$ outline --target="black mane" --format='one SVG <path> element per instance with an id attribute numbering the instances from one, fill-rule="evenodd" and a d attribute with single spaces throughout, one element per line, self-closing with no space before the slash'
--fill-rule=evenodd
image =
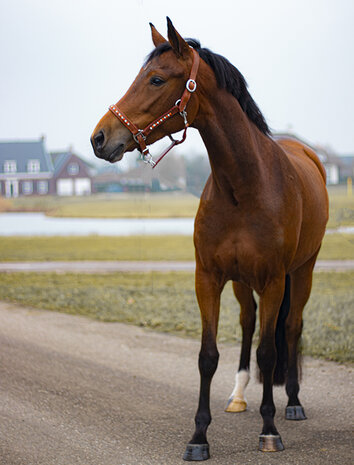
<path id="1" fill-rule="evenodd" d="M 250 120 L 255 124 L 262 133 L 269 135 L 270 130 L 260 110 L 247 89 L 247 84 L 245 79 L 238 69 L 234 66 L 224 57 L 213 52 L 206 48 L 201 48 L 200 42 L 194 39 L 187 39 L 187 43 L 197 51 L 202 59 L 211 67 L 215 75 L 218 86 L 225 89 L 233 95 L 238 101 L 242 109 L 247 115 Z M 154 49 L 146 59 L 146 63 L 172 49 L 170 44 L 166 42 Z"/>

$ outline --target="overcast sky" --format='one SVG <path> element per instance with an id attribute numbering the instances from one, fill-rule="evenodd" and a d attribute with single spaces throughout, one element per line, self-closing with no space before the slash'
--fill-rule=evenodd
<path id="1" fill-rule="evenodd" d="M 149 21 L 153 22 L 160 32 L 166 36 L 166 14 L 170 17 L 182 36 L 198 38 L 203 45 L 228 58 L 245 76 L 251 93 L 274 131 L 292 131 L 309 142 L 330 145 L 337 153 L 354 154 L 354 0 L 216 0 L 122 0 L 0 0 L 0 65 L 1 69 L 0 102 L 0 140 L 36 139 L 45 134 L 47 147 L 50 151 L 71 148 L 85 158 L 94 159 L 89 140 L 92 130 L 109 105 L 116 102 L 125 92 L 140 68 L 146 56 L 153 48 L 150 35 Z M 180 150 L 184 153 L 197 153 L 203 150 L 201 141 L 195 130 Z"/>

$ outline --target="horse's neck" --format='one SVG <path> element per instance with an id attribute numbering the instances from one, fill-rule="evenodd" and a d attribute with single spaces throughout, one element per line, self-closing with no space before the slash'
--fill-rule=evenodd
<path id="1" fill-rule="evenodd" d="M 229 94 L 222 93 L 221 97 L 212 101 L 208 112 L 208 116 L 198 128 L 208 152 L 212 173 L 213 180 L 218 189 L 223 192 L 232 192 L 233 197 L 248 196 L 252 193 L 256 194 L 264 181 L 264 161 L 261 156 L 259 147 L 266 137 L 250 122 L 236 100 Z"/>

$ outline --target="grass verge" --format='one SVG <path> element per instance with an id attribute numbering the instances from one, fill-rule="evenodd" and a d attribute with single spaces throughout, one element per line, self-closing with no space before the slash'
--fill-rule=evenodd
<path id="1" fill-rule="evenodd" d="M 194 289 L 194 276 L 190 273 L 146 273 L 142 274 L 116 273 L 101 275 L 92 275 L 41 273 L 17 273 L 15 274 L 0 274 L 0 299 L 38 308 L 86 316 L 99 320 L 112 322 L 117 321 L 151 328 L 155 330 L 193 337 L 200 337 L 200 319 Z M 305 354 L 343 362 L 353 361 L 353 321 L 354 291 L 353 286 L 354 272 L 346 273 L 315 273 L 312 296 L 305 310 L 304 319 L 303 345 Z M 228 283 L 223 293 L 222 298 L 219 332 L 219 341 L 241 342 L 241 331 L 238 321 L 239 308 Z"/>
<path id="2" fill-rule="evenodd" d="M 140 236 L 104 237 L 100 236 L 66 237 L 2 237 L 0 241 L 0 261 L 38 261 L 95 260 L 194 260 L 194 251 L 193 240 L 191 236 L 178 236 Z"/>
<path id="3" fill-rule="evenodd" d="M 37 196 L 21 197 L 14 199 L 7 199 L 0 203 L 0 211 L 45 212 L 48 216 L 84 218 L 88 217 L 97 218 L 156 218 L 179 217 L 194 217 L 198 207 L 199 199 L 191 194 L 185 193 L 132 193 L 130 194 L 97 194 L 83 197 Z"/>

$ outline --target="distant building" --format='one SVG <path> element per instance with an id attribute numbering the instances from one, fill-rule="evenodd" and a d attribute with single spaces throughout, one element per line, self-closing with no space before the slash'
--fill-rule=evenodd
<path id="1" fill-rule="evenodd" d="M 63 195 L 79 195 L 90 194 L 92 191 L 92 176 L 90 173 L 91 166 L 86 162 L 76 155 L 70 152 L 57 153 L 49 154 L 46 150 L 43 138 L 36 141 L 22 141 L 0 142 L 0 194 L 8 198 L 21 196 L 54 194 Z"/>
<path id="2" fill-rule="evenodd" d="M 24 142 L 0 142 L 0 195 L 7 197 L 17 197 L 21 195 L 42 195 L 50 193 L 51 187 L 51 180 L 53 176 L 53 166 L 52 161 L 44 146 L 44 139 L 38 141 Z"/>
<path id="3" fill-rule="evenodd" d="M 338 160 L 339 159 L 341 163 L 340 176 L 340 182 L 344 183 L 349 178 L 353 178 L 354 180 L 354 155 L 348 154 L 349 155 L 338 156 Z"/>
<path id="4" fill-rule="evenodd" d="M 70 152 L 52 153 L 50 154 L 54 168 L 52 182 L 53 192 L 60 196 L 87 195 L 92 193 L 92 177 L 90 173 L 90 165 L 79 157 L 69 151 Z"/>

